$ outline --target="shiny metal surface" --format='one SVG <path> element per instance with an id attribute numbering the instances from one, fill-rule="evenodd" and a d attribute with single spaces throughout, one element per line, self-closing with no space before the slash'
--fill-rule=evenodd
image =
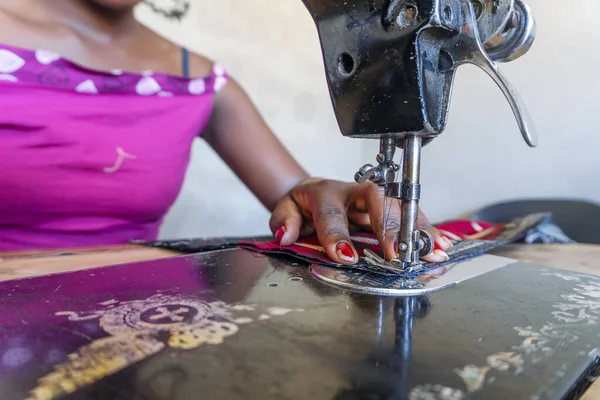
<path id="1" fill-rule="evenodd" d="M 523 138 L 527 144 L 531 147 L 537 146 L 538 142 L 537 134 L 533 123 L 524 103 L 514 88 L 510 83 L 505 76 L 488 56 L 484 49 L 476 27 L 475 13 L 473 7 L 468 3 L 462 3 L 462 10 L 464 17 L 463 24 L 459 34 L 454 38 L 444 43 L 441 49 L 448 57 L 451 62 L 447 68 L 455 68 L 464 64 L 473 64 L 485 71 L 494 81 L 502 91 L 509 103 L 516 119 Z"/>
<path id="2" fill-rule="evenodd" d="M 403 263 L 404 268 L 408 268 L 411 264 L 418 261 L 420 257 L 420 250 L 418 245 L 420 238 L 416 225 L 419 210 L 420 188 L 421 139 L 419 136 L 407 136 L 404 141 L 404 153 L 402 173 L 401 213 L 400 229 L 398 235 L 398 260 Z"/>
<path id="3" fill-rule="evenodd" d="M 347 271 L 316 265 L 312 265 L 310 269 L 313 276 L 322 281 L 333 286 L 359 293 L 370 294 L 382 296 L 411 296 L 422 295 L 438 291 L 509 265 L 517 261 L 502 257 L 487 255 L 464 262 L 448 266 L 432 271 L 413 280 L 406 280 L 399 278 L 393 278 L 357 271 Z"/>
<path id="4" fill-rule="evenodd" d="M 303 0 L 316 25 L 319 34 L 328 84 L 337 121 L 343 135 L 358 138 L 393 138 L 399 141 L 408 135 L 419 135 L 425 139 L 425 144 L 443 132 L 446 124 L 455 71 L 460 64 L 448 59 L 447 49 L 460 34 L 467 22 L 477 34 L 482 50 L 491 60 L 511 61 L 526 53 L 535 39 L 535 23 L 528 7 L 520 0 Z M 472 8 L 476 21 L 471 21 L 464 8 Z"/>
<path id="5" fill-rule="evenodd" d="M 382 138 L 380 141 L 380 150 L 376 158 L 378 165 L 376 166 L 369 164 L 363 165 L 355 175 L 355 181 L 358 183 L 363 183 L 369 181 L 382 186 L 395 181 L 396 173 L 400 168 L 394 161 L 396 146 L 394 138 Z"/>
<path id="6" fill-rule="evenodd" d="M 275 259 L 240 250 L 221 251 L 0 283 L 0 399 L 23 400 L 35 389 L 62 376 L 60 390 L 71 389 L 70 383 L 79 383 L 75 391 L 54 396 L 58 400 L 103 400 L 292 399 L 397 399 L 418 400 L 477 399 L 496 400 L 537 398 L 551 400 L 574 398 L 590 381 L 590 373 L 598 358 L 600 322 L 600 279 L 516 262 L 424 296 L 392 297 L 360 294 L 327 285 L 312 277 L 307 266 L 283 259 Z M 126 359 L 143 348 L 154 350 L 135 361 Z M 57 371 L 73 372 L 73 381 Z"/>
<path id="7" fill-rule="evenodd" d="M 520 0 L 515 0 L 514 8 L 510 18 L 502 32 L 485 42 L 485 50 L 487 54 L 492 60 L 500 62 L 507 62 L 516 60 L 528 52 L 535 40 L 536 36 L 536 24 L 529 7 Z"/>
<path id="8" fill-rule="evenodd" d="M 528 7 L 519 0 L 303 0 L 314 20 L 319 34 L 332 102 L 341 133 L 347 137 L 379 139 L 381 144 L 376 166 L 367 163 L 354 175 L 357 182 L 371 181 L 386 187 L 386 196 L 402 200 L 397 262 L 388 264 L 390 268 L 408 269 L 433 247 L 433 243 L 421 237 L 416 228 L 420 193 L 419 176 L 421 148 L 443 132 L 446 126 L 454 77 L 458 67 L 468 63 L 476 65 L 487 73 L 502 91 L 510 105 L 523 138 L 529 146 L 536 147 L 538 141 L 534 126 L 522 100 L 493 61 L 513 61 L 528 52 L 535 38 L 535 22 Z M 393 144 L 404 149 L 403 182 L 394 182 L 398 167 L 393 161 Z"/>
<path id="9" fill-rule="evenodd" d="M 423 230 L 419 230 L 418 233 L 419 237 L 418 239 L 419 257 L 422 258 L 429 256 L 434 250 L 434 245 L 435 247 L 433 235 L 427 231 Z"/>
<path id="10" fill-rule="evenodd" d="M 501 1 L 493 0 L 470 0 L 473 7 L 476 12 L 477 28 L 483 43 L 488 44 L 486 43 L 495 38 L 503 32 L 512 15 L 515 3 L 515 0 L 505 0 Z"/>

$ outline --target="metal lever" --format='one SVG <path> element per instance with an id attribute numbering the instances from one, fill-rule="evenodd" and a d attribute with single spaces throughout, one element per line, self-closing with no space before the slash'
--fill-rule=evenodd
<path id="1" fill-rule="evenodd" d="M 524 140 L 531 147 L 536 147 L 538 143 L 538 137 L 533 123 L 530 117 L 526 107 L 516 91 L 496 65 L 488 56 L 481 41 L 477 27 L 475 11 L 470 1 L 462 1 L 463 24 L 459 34 L 451 39 L 445 42 L 441 49 L 449 58 L 453 63 L 450 65 L 440 65 L 440 70 L 444 72 L 464 64 L 473 64 L 485 71 L 494 81 L 502 91 L 509 103 L 515 116 L 520 130 Z"/>
<path id="2" fill-rule="evenodd" d="M 369 181 L 382 186 L 394 181 L 397 173 L 401 168 L 393 161 L 396 147 L 395 139 L 391 138 L 380 139 L 380 151 L 376 158 L 378 165 L 374 166 L 370 164 L 365 165 L 356 173 L 354 178 L 357 183 L 363 183 Z"/>

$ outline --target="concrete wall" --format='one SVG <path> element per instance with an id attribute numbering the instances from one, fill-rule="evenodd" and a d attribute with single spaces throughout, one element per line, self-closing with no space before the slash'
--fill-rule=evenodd
<path id="1" fill-rule="evenodd" d="M 504 71 L 517 88 L 528 106 L 538 128 L 541 145 L 536 149 L 529 149 L 521 138 L 508 104 L 489 77 L 474 67 L 462 67 L 458 73 L 447 131 L 424 150 L 422 177 L 424 186 L 422 208 L 435 221 L 456 217 L 492 202 L 521 197 L 573 196 L 600 201 L 597 156 L 600 141 L 595 132 L 600 118 L 598 92 L 600 79 L 594 70 L 600 56 L 589 48 L 600 33 L 600 28 L 593 19 L 600 4 L 591 0 L 578 0 L 570 3 L 569 12 L 578 18 L 563 18 L 564 8 L 543 0 L 528 0 L 538 21 L 538 40 L 530 53 L 516 62 L 502 66 Z M 250 94 L 274 131 L 312 174 L 350 181 L 356 169 L 365 162 L 373 162 L 378 144 L 342 138 L 339 133 L 329 101 L 315 28 L 300 0 L 222 0 L 216 2 L 193 0 L 190 14 L 181 22 L 169 21 L 141 5 L 138 11 L 139 19 L 169 39 L 222 62 Z M 267 232 L 268 214 L 210 149 L 200 139 L 193 149 L 193 159 L 182 194 L 167 218 L 162 233 L 163 237 L 254 234 Z"/>

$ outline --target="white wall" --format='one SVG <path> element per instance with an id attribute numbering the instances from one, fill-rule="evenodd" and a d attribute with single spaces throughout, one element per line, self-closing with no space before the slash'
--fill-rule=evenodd
<path id="1" fill-rule="evenodd" d="M 575 17 L 565 18 L 564 9 L 557 1 L 539 0 L 526 0 L 535 15 L 538 29 L 536 42 L 529 53 L 519 60 L 501 66 L 526 103 L 537 127 L 540 143 L 538 148 L 530 149 L 521 138 L 508 104 L 489 77 L 474 67 L 460 68 L 456 83 L 447 131 L 424 152 L 423 181 L 423 208 L 433 220 L 452 218 L 492 202 L 521 197 L 578 197 L 600 202 L 600 137 L 597 130 L 600 123 L 600 76 L 596 71 L 600 55 L 595 49 L 600 33 L 600 26 L 594 18 L 600 10 L 600 3 L 593 0 L 574 0 L 569 2 L 568 14 Z"/>
<path id="2" fill-rule="evenodd" d="M 529 149 L 521 138 L 508 104 L 489 77 L 474 67 L 462 67 L 458 73 L 447 131 L 425 149 L 422 172 L 423 188 L 422 208 L 434 221 L 455 217 L 492 202 L 519 197 L 575 196 L 600 201 L 600 189 L 596 176 L 600 170 L 596 161 L 600 140 L 595 131 L 600 118 L 598 92 L 600 77 L 593 71 L 600 56 L 592 49 L 600 30 L 594 19 L 600 4 L 592 0 L 575 0 L 569 3 L 569 14 L 578 18 L 564 18 L 564 8 L 546 0 L 528 0 L 538 22 L 538 39 L 528 56 L 502 67 L 527 104 L 538 129 L 541 145 L 536 149 Z M 272 128 L 311 174 L 349 180 L 363 162 L 372 162 L 377 151 L 377 143 L 346 139 L 339 134 L 328 96 L 315 28 L 300 0 L 222 0 L 215 2 L 204 0 L 192 0 L 192 12 L 183 22 L 170 22 L 141 6 L 138 11 L 139 19 L 168 38 L 222 62 L 251 95 Z M 193 150 L 193 159 L 182 194 L 166 220 L 162 237 L 186 237 L 212 235 L 241 235 L 267 232 L 268 215 L 261 206 L 204 143 L 198 141 Z"/>

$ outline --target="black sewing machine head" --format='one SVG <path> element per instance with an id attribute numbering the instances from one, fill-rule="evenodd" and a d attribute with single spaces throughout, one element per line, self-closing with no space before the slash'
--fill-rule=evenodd
<path id="1" fill-rule="evenodd" d="M 532 126 L 528 123 L 524 108 L 506 80 L 498 71 L 493 61 L 511 61 L 526 53 L 535 38 L 535 25 L 527 6 L 519 0 L 303 0 L 316 24 L 320 38 L 331 96 L 339 126 L 344 136 L 368 138 L 392 137 L 400 140 L 405 134 L 418 135 L 429 140 L 443 132 L 446 125 L 455 70 L 460 64 L 471 63 L 483 68 L 499 85 L 511 103 L 525 140 L 533 146 L 536 140 Z"/>
<path id="2" fill-rule="evenodd" d="M 494 61 L 511 61 L 526 53 L 535 39 L 535 24 L 528 7 L 519 0 L 303 0 L 318 29 L 334 111 L 342 134 L 349 137 L 381 139 L 377 167 L 367 163 L 354 175 L 357 182 L 371 181 L 385 187 L 385 196 L 401 200 L 401 222 L 398 234 L 398 258 L 390 261 L 391 267 L 403 271 L 414 267 L 419 259 L 428 255 L 433 250 L 433 240 L 427 232 L 418 231 L 416 224 L 420 194 L 420 172 L 421 148 L 444 131 L 447 121 L 451 93 L 456 67 L 468 63 L 479 66 L 494 80 L 509 101 L 525 142 L 533 147 L 537 144 L 537 136 L 522 101 L 496 65 Z M 402 168 L 393 161 L 396 147 L 402 147 L 404 152 Z M 402 181 L 396 183 L 396 175 L 402 169 Z M 387 260 L 374 260 L 382 268 Z"/>

